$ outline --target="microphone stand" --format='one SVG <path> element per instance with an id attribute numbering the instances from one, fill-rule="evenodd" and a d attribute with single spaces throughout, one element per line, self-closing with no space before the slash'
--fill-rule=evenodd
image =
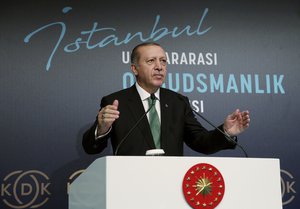
<path id="1" fill-rule="evenodd" d="M 114 154 L 115 155 L 117 155 L 120 147 L 131 133 L 137 126 L 141 121 L 147 114 L 152 108 L 154 106 L 154 102 L 153 102 L 152 102 L 150 107 L 149 108 L 139 119 L 127 133 L 122 139 L 118 145 Z M 153 101 L 157 98 L 154 96 L 156 95 L 152 94 L 150 96 L 152 100 Z"/>

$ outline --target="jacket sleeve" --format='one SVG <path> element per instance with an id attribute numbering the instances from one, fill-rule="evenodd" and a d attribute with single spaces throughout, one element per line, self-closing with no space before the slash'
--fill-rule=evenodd
<path id="1" fill-rule="evenodd" d="M 110 136 L 110 134 L 108 134 L 101 138 L 97 139 L 95 137 L 95 133 L 97 125 L 97 115 L 96 118 L 93 124 L 83 135 L 82 141 L 82 145 L 86 153 L 91 154 L 96 154 L 100 153 L 106 148 L 108 144 L 108 140 Z M 106 106 L 107 102 L 104 96 L 101 101 L 101 108 Z"/>
<path id="2" fill-rule="evenodd" d="M 187 145 L 192 149 L 198 152 L 200 152 L 206 154 L 211 154 L 221 150 L 228 149 L 234 149 L 236 146 L 236 144 L 228 140 L 221 132 L 216 129 L 210 131 L 203 127 L 201 124 L 196 118 L 191 108 L 188 104 L 188 99 L 186 98 L 185 114 L 184 119 L 185 128 L 184 135 L 184 140 Z M 223 127 L 221 124 L 218 128 L 223 131 Z"/>
<path id="3" fill-rule="evenodd" d="M 108 142 L 109 134 L 101 138 L 97 139 L 95 139 L 95 132 L 97 125 L 97 118 L 96 120 L 92 126 L 83 134 L 82 145 L 86 153 L 91 154 L 97 154 L 102 152 L 107 146 Z"/>

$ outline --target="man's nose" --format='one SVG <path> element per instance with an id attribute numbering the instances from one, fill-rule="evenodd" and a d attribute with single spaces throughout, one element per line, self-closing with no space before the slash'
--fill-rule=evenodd
<path id="1" fill-rule="evenodd" d="M 161 64 L 160 60 L 159 60 L 155 62 L 155 69 L 159 71 L 163 70 L 162 69 L 162 62 Z"/>

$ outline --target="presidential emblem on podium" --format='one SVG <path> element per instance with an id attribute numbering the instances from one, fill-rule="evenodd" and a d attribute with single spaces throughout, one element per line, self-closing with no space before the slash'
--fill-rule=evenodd
<path id="1" fill-rule="evenodd" d="M 212 165 L 205 163 L 200 163 L 191 167 L 186 173 L 183 180 L 182 187 L 183 193 L 185 198 L 187 202 L 192 208 L 197 209 L 213 209 L 217 207 L 220 202 L 221 202 L 225 192 L 225 183 L 222 175 L 218 169 Z"/>

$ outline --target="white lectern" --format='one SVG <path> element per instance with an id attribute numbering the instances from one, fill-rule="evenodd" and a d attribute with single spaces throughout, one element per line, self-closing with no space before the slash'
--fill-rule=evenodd
<path id="1" fill-rule="evenodd" d="M 69 209 L 187 209 L 191 208 L 184 196 L 182 188 L 183 179 L 187 171 L 193 166 L 200 163 L 206 163 L 211 165 L 218 169 L 224 178 L 225 186 L 225 190 L 223 198 L 216 208 L 221 209 L 282 209 L 280 177 L 280 167 L 278 159 L 242 158 L 193 157 L 179 157 L 151 156 L 139 157 L 110 156 L 97 159 L 71 184 L 69 195 Z M 196 208 L 204 209 L 209 207 L 201 206 Z"/>

